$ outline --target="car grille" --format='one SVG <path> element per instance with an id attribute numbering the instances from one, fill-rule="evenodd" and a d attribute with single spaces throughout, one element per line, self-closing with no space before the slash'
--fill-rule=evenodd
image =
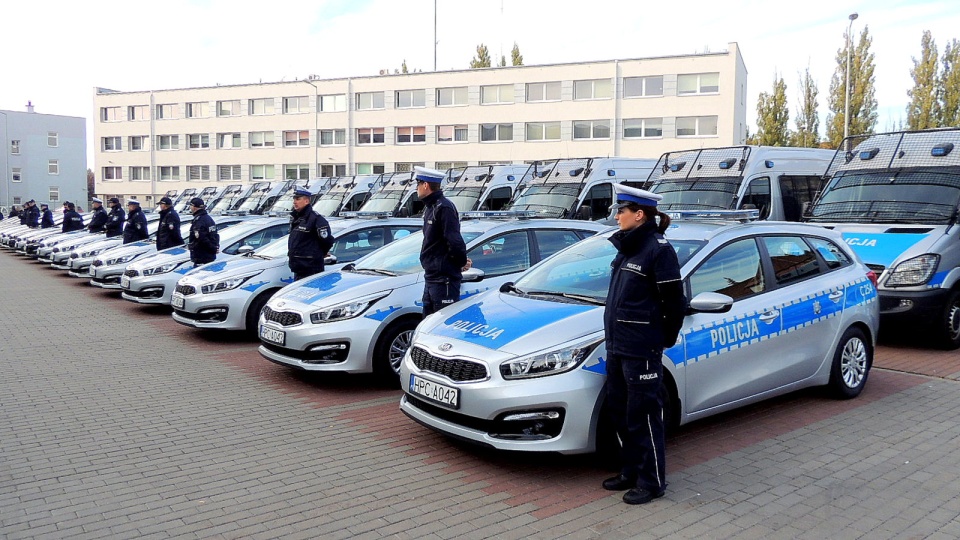
<path id="1" fill-rule="evenodd" d="M 189 285 L 180 285 L 178 284 L 175 289 L 175 292 L 180 294 L 186 296 L 192 295 L 196 293 L 196 287 Z"/>
<path id="2" fill-rule="evenodd" d="M 123 275 L 127 277 L 136 277 L 140 274 L 137 270 L 129 269 L 125 271 Z"/>
<path id="3" fill-rule="evenodd" d="M 425 350 L 419 347 L 412 347 L 411 355 L 415 365 L 421 370 L 433 372 L 445 376 L 454 381 L 463 382 L 483 380 L 488 377 L 486 366 L 480 363 L 459 359 L 449 359 L 437 357 L 430 354 Z"/>
<path id="4" fill-rule="evenodd" d="M 99 260 L 95 260 L 92 264 L 92 266 L 97 267 L 99 267 L 103 265 L 103 261 Z"/>
<path id="5" fill-rule="evenodd" d="M 300 314 L 291 312 L 281 312 L 275 311 L 269 307 L 265 307 L 262 312 L 266 320 L 278 323 L 283 326 L 290 326 L 300 324 L 302 323 L 302 318 Z"/>

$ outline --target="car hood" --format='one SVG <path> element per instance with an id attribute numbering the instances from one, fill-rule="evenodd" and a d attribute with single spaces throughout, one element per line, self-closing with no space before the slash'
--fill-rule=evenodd
<path id="1" fill-rule="evenodd" d="M 347 301 L 364 296 L 411 285 L 421 280 L 422 273 L 409 274 L 398 276 L 381 276 L 353 272 L 333 271 L 312 277 L 282 289 L 271 301 L 284 300 L 289 309 L 291 302 L 301 305 L 305 309 Z"/>
<path id="2" fill-rule="evenodd" d="M 166 264 L 170 262 L 182 262 L 190 259 L 189 251 L 183 247 L 173 247 L 150 255 L 135 262 L 129 265 L 129 269 L 141 270 Z"/>
<path id="3" fill-rule="evenodd" d="M 131 255 L 138 255 L 148 251 L 156 246 L 151 242 L 136 242 L 134 243 L 125 244 L 109 250 L 109 253 L 101 253 L 98 258 L 105 260 Z"/>
<path id="4" fill-rule="evenodd" d="M 185 275 L 184 280 L 190 283 L 200 283 L 209 281 L 213 279 L 225 279 L 235 276 L 282 266 L 286 266 L 287 258 L 265 259 L 253 257 L 237 257 L 226 260 L 218 261 L 206 264 L 199 267 L 190 269 Z"/>
<path id="5" fill-rule="evenodd" d="M 83 246 L 82 252 L 114 248 L 120 245 L 123 239 L 119 237 L 112 237 L 110 238 L 104 238 Z"/>
<path id="6" fill-rule="evenodd" d="M 875 225 L 865 224 L 837 224 L 833 229 L 841 234 L 844 240 L 866 264 L 889 266 L 902 255 L 914 256 L 927 252 L 934 242 L 943 235 L 946 227 L 941 225 L 915 226 L 880 224 Z"/>

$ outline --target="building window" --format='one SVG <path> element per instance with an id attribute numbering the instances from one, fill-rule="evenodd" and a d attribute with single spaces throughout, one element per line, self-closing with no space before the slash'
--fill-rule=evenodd
<path id="1" fill-rule="evenodd" d="M 58 133 L 56 132 L 48 132 L 48 146 L 51 147 L 58 147 Z"/>
<path id="2" fill-rule="evenodd" d="M 221 149 L 233 149 L 241 147 L 241 134 L 236 132 L 232 133 L 217 133 L 217 147 Z"/>
<path id="3" fill-rule="evenodd" d="M 450 88 L 437 88 L 437 106 L 451 106 L 468 105 L 468 91 L 467 87 L 454 87 Z"/>
<path id="4" fill-rule="evenodd" d="M 321 177 L 337 177 L 346 175 L 346 164 L 325 164 L 319 166 L 320 174 Z"/>
<path id="5" fill-rule="evenodd" d="M 207 134 L 188 134 L 188 149 L 206 149 L 210 148 L 209 135 Z"/>
<path id="6" fill-rule="evenodd" d="M 100 120 L 103 122 L 114 122 L 122 120 L 121 115 L 120 107 L 100 107 Z"/>
<path id="7" fill-rule="evenodd" d="M 495 104 L 514 103 L 514 86 L 512 84 L 481 86 L 481 104 Z"/>
<path id="8" fill-rule="evenodd" d="M 504 124 L 480 124 L 480 142 L 492 142 L 513 141 L 513 123 L 506 123 Z"/>
<path id="9" fill-rule="evenodd" d="M 558 81 L 551 82 L 531 83 L 526 84 L 526 102 L 560 101 L 561 97 L 561 83 Z"/>
<path id="10" fill-rule="evenodd" d="M 175 117 L 174 109 L 175 105 L 173 104 L 158 104 L 155 106 L 156 114 L 156 119 L 174 119 Z"/>
<path id="11" fill-rule="evenodd" d="M 676 117 L 676 137 L 715 136 L 718 134 L 718 116 L 703 116 L 701 117 Z"/>
<path id="12" fill-rule="evenodd" d="M 383 92 L 368 92 L 364 93 L 356 93 L 356 110 L 384 109 L 384 96 Z"/>
<path id="13" fill-rule="evenodd" d="M 59 175 L 59 164 L 58 160 L 48 160 L 48 175 Z"/>
<path id="14" fill-rule="evenodd" d="M 257 181 L 264 180 L 272 180 L 275 174 L 274 169 L 274 165 L 250 165 L 250 174 L 251 180 Z"/>
<path id="15" fill-rule="evenodd" d="M 49 186 L 49 202 L 59 202 L 59 186 Z"/>
<path id="16" fill-rule="evenodd" d="M 357 145 L 384 144 L 384 128 L 357 128 Z"/>
<path id="17" fill-rule="evenodd" d="M 16 196 L 13 198 L 12 204 L 18 205 L 22 204 L 22 197 Z"/>
<path id="18" fill-rule="evenodd" d="M 678 75 L 677 83 L 678 87 L 678 95 L 689 95 L 719 93 L 719 73 L 702 73 L 700 74 L 686 74 Z"/>
<path id="19" fill-rule="evenodd" d="M 177 150 L 179 147 L 179 135 L 157 135 L 157 148 L 160 150 Z"/>
<path id="20" fill-rule="evenodd" d="M 425 162 L 399 162 L 394 164 L 394 172 L 409 172 L 413 171 L 413 168 L 418 166 L 423 167 L 425 166 Z"/>
<path id="21" fill-rule="evenodd" d="M 426 141 L 425 130 L 425 126 L 419 126 L 415 127 L 400 127 L 396 128 L 396 144 L 419 143 L 423 143 Z"/>
<path id="22" fill-rule="evenodd" d="M 357 163 L 357 174 L 360 175 L 382 174 L 386 171 L 383 163 Z"/>
<path id="23" fill-rule="evenodd" d="M 103 152 L 114 151 L 121 151 L 121 137 L 117 136 L 115 137 L 103 137 L 101 147 Z"/>
<path id="24" fill-rule="evenodd" d="M 230 100 L 226 101 L 217 101 L 217 116 L 221 117 L 236 116 L 241 113 L 241 104 L 240 100 Z"/>
<path id="25" fill-rule="evenodd" d="M 334 129 L 332 130 L 319 130 L 319 144 L 322 146 L 345 145 L 345 129 Z"/>
<path id="26" fill-rule="evenodd" d="M 467 162 L 454 162 L 435 162 L 435 169 L 445 171 L 450 169 L 467 168 Z"/>
<path id="27" fill-rule="evenodd" d="M 274 114 L 274 98 L 262 98 L 258 99 L 249 99 L 249 106 L 248 115 L 270 115 Z"/>
<path id="28" fill-rule="evenodd" d="M 299 96 L 295 97 L 283 97 L 283 114 L 289 114 L 304 113 L 309 112 L 309 101 L 308 96 Z"/>
<path id="29" fill-rule="evenodd" d="M 133 106 L 127 106 L 127 118 L 131 121 L 135 121 L 148 120 L 149 105 L 137 105 Z"/>
<path id="30" fill-rule="evenodd" d="M 346 96 L 343 94 L 338 94 L 334 95 L 324 95 L 318 96 L 319 102 L 319 112 L 339 112 L 346 111 Z"/>
<path id="31" fill-rule="evenodd" d="M 591 121 L 573 121 L 573 137 L 575 140 L 592 139 L 610 139 L 610 129 L 608 120 L 595 120 Z"/>
<path id="32" fill-rule="evenodd" d="M 10 151 L 12 155 L 19 155 L 20 153 L 20 140 L 11 140 L 11 147 Z"/>
<path id="33" fill-rule="evenodd" d="M 624 83 L 623 94 L 625 98 L 636 97 L 663 96 L 663 76 L 652 76 L 650 77 L 632 77 L 624 78 Z"/>
<path id="34" fill-rule="evenodd" d="M 299 131 L 283 131 L 284 141 L 284 146 L 287 147 L 309 146 L 309 130 L 301 130 Z"/>
<path id="35" fill-rule="evenodd" d="M 22 168 L 12 168 L 12 176 L 11 181 L 14 182 L 22 182 Z"/>
<path id="36" fill-rule="evenodd" d="M 464 142 L 468 142 L 468 129 L 466 125 L 447 125 L 443 126 L 437 126 L 437 141 L 441 143 Z"/>
<path id="37" fill-rule="evenodd" d="M 129 168 L 129 175 L 131 181 L 150 181 L 150 168 L 147 166 L 133 166 Z"/>
<path id="38" fill-rule="evenodd" d="M 644 119 L 625 119 L 623 122 L 623 138 L 658 138 L 662 137 L 662 118 L 646 118 Z"/>
<path id="39" fill-rule="evenodd" d="M 425 107 L 425 90 L 402 90 L 396 92 L 396 108 L 410 108 Z"/>
<path id="40" fill-rule="evenodd" d="M 241 178 L 241 165 L 220 165 L 217 169 L 219 181 L 229 181 L 234 180 L 239 181 Z"/>
<path id="41" fill-rule="evenodd" d="M 263 148 L 274 147 L 274 137 L 275 133 L 272 131 L 265 131 L 261 132 L 249 132 L 249 144 L 251 148 Z"/>
<path id="42" fill-rule="evenodd" d="M 103 180 L 107 181 L 112 180 L 122 180 L 122 168 L 118 166 L 112 167 L 102 167 L 102 176 Z"/>
<path id="43" fill-rule="evenodd" d="M 525 137 L 527 141 L 556 141 L 560 140 L 560 122 L 539 122 L 535 123 L 527 123 L 525 129 Z"/>
<path id="44" fill-rule="evenodd" d="M 305 164 L 293 164 L 291 165 L 284 165 L 284 178 L 287 180 L 309 180 L 309 165 Z"/>
<path id="45" fill-rule="evenodd" d="M 187 181 L 206 181 L 210 180 L 210 167 L 207 165 L 192 165 L 187 167 Z"/>
<path id="46" fill-rule="evenodd" d="M 204 118 L 209 116 L 209 102 L 192 102 L 186 104 L 186 118 Z"/>
<path id="47" fill-rule="evenodd" d="M 610 79 L 596 79 L 592 80 L 584 80 L 574 81 L 574 100 L 608 99 L 613 97 L 613 87 Z"/>
<path id="48" fill-rule="evenodd" d="M 159 172 L 159 181 L 176 181 L 180 179 L 179 166 L 158 166 Z"/>
<path id="49" fill-rule="evenodd" d="M 128 146 L 130 151 L 143 151 L 147 149 L 147 136 L 130 136 L 128 140 Z"/>

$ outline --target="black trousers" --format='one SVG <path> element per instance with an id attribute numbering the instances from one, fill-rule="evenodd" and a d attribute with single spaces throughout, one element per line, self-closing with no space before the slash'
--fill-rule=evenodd
<path id="1" fill-rule="evenodd" d="M 423 315 L 424 317 L 460 300 L 460 290 L 461 282 L 457 281 L 449 281 L 444 283 L 426 282 L 422 298 L 423 308 Z"/>
<path id="2" fill-rule="evenodd" d="M 636 479 L 636 486 L 654 493 L 659 492 L 666 488 L 665 471 L 664 423 L 662 383 L 663 369 L 661 358 L 630 357 L 610 354 L 606 362 L 607 377 L 605 385 L 608 404 L 614 425 L 621 442 L 621 474 L 629 478 Z"/>

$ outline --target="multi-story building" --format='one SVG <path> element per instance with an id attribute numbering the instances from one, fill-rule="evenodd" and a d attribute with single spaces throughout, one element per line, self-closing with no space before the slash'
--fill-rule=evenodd
<path id="1" fill-rule="evenodd" d="M 735 42 L 725 52 L 650 58 L 326 79 L 315 76 L 300 81 L 129 92 L 97 88 L 94 95 L 97 193 L 102 195 L 135 196 L 149 202 L 168 190 L 224 182 L 300 179 L 409 170 L 414 165 L 440 168 L 576 157 L 618 156 L 655 158 L 667 150 L 741 144 L 746 138 L 746 69 Z"/>
<path id="2" fill-rule="evenodd" d="M 4 206 L 4 215 L 13 204 L 18 206 L 31 199 L 41 202 L 57 203 L 63 201 L 71 201 L 85 207 L 87 202 L 86 165 L 86 122 L 85 118 L 36 113 L 32 104 L 28 103 L 25 111 L 0 110 L 0 124 L 5 143 L 3 155 L 3 174 L 0 189 L 0 206 Z M 53 206 L 51 210 L 58 211 L 59 207 Z"/>

